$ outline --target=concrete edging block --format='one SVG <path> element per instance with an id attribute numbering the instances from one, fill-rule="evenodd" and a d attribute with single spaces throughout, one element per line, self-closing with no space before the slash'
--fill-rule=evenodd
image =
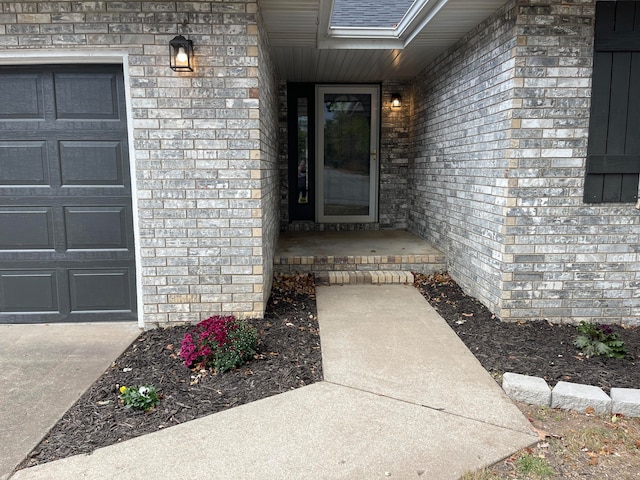
<path id="1" fill-rule="evenodd" d="M 539 377 L 525 375 L 507 372 L 503 375 L 502 382 L 502 387 L 506 394 L 513 400 L 535 405 L 544 406 L 549 406 L 551 403 L 552 392 L 546 381 Z"/>
<path id="2" fill-rule="evenodd" d="M 513 400 L 529 404 L 584 412 L 586 408 L 593 407 L 596 413 L 607 413 L 620 414 L 630 417 L 640 417 L 640 389 L 620 388 L 611 388 L 610 396 L 598 387 L 567 382 L 559 382 L 552 391 L 544 379 L 537 377 L 507 372 L 502 377 L 502 387 L 505 393 Z"/>
<path id="3" fill-rule="evenodd" d="M 620 388 L 611 388 L 611 412 L 615 414 L 620 414 L 632 417 L 640 417 L 640 389 Z"/>
<path id="4" fill-rule="evenodd" d="M 602 414 L 611 412 L 611 399 L 601 388 L 593 386 L 560 381 L 556 385 L 552 391 L 551 407 L 578 411 L 583 412 L 590 406 L 597 412 Z"/>

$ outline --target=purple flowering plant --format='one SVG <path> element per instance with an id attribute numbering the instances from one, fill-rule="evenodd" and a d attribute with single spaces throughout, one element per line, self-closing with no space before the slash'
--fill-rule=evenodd
<path id="1" fill-rule="evenodd" d="M 624 344 L 619 335 L 612 326 L 604 324 L 598 324 L 588 323 L 583 321 L 577 327 L 579 334 L 572 344 L 579 348 L 586 357 L 599 356 L 603 355 L 610 358 L 624 358 L 627 354 Z"/>
<path id="2" fill-rule="evenodd" d="M 246 322 L 237 320 L 234 316 L 213 316 L 198 323 L 187 332 L 183 338 L 180 350 L 180 355 L 186 367 L 202 369 L 206 368 L 221 373 L 238 367 L 252 358 L 256 352 L 258 337 L 256 330 Z"/>

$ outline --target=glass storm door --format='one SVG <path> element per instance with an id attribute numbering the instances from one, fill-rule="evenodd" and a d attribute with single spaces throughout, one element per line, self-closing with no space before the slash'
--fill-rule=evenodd
<path id="1" fill-rule="evenodd" d="M 327 223 L 356 222 L 375 222 L 377 215 L 378 152 L 378 130 L 379 86 L 318 86 L 317 91 L 317 146 L 316 176 L 318 197 L 316 205 L 318 221 Z"/>

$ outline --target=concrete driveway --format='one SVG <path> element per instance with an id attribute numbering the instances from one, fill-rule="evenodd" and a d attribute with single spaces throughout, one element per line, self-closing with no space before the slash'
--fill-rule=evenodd
<path id="1" fill-rule="evenodd" d="M 7 478 L 15 468 L 40 441 L 62 416 L 93 383 L 134 340 L 142 332 L 135 322 L 121 323 L 77 324 L 0 325 L 0 453 L 0 480 Z"/>

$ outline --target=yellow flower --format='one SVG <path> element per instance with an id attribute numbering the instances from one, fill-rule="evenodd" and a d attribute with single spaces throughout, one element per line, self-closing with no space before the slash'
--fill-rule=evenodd
<path id="1" fill-rule="evenodd" d="M 125 394 L 126 390 L 127 392 L 127 387 L 125 386 L 121 386 L 119 390 L 121 394 Z"/>

